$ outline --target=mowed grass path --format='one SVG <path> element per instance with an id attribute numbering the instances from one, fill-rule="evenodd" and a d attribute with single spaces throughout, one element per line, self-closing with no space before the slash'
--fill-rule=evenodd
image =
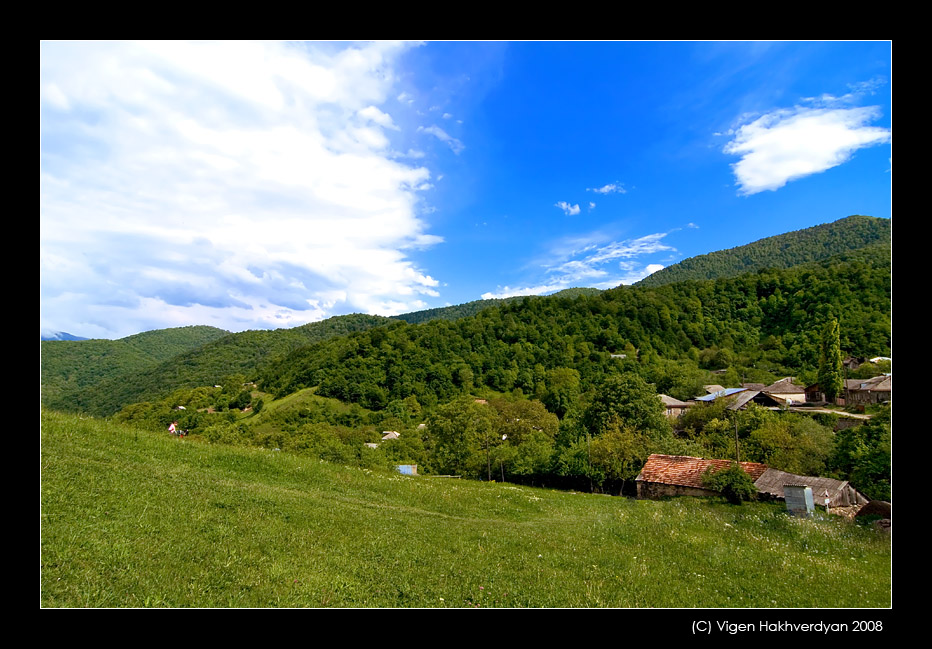
<path id="1" fill-rule="evenodd" d="M 422 476 L 411 477 L 336 466 L 280 452 L 206 445 L 89 419 L 43 412 L 41 438 L 41 605 L 47 607 L 860 607 L 891 606 L 890 538 L 835 517 L 804 521 L 788 517 L 780 505 L 738 505 L 686 498 L 656 502 Z"/>

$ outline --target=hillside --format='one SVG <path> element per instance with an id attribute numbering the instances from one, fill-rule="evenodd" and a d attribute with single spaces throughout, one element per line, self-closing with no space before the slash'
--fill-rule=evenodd
<path id="1" fill-rule="evenodd" d="M 319 386 L 319 393 L 379 410 L 392 401 L 413 396 L 422 404 L 444 402 L 481 386 L 504 393 L 519 387 L 527 396 L 545 390 L 544 373 L 561 368 L 577 370 L 585 386 L 595 385 L 612 369 L 611 354 L 625 353 L 645 366 L 660 359 L 689 361 L 707 369 L 725 369 L 735 366 L 749 376 L 756 368 L 787 376 L 816 368 L 820 331 L 827 317 L 839 319 L 844 352 L 854 355 L 885 355 L 890 346 L 890 283 L 889 248 L 864 249 L 850 259 L 837 258 L 788 270 L 772 270 L 716 280 L 681 282 L 656 288 L 622 287 L 576 298 L 534 297 L 483 310 L 476 315 L 452 321 L 435 320 L 418 325 L 396 324 L 298 349 L 259 377 L 262 388 L 279 396 L 307 387 Z"/>
<path id="2" fill-rule="evenodd" d="M 117 340 L 80 340 L 40 341 L 40 377 L 42 389 L 42 403 L 51 407 L 67 407 L 76 395 L 92 386 L 133 373 L 146 372 L 160 363 L 190 350 L 195 349 L 225 336 L 230 333 L 210 326 L 192 326 L 145 332 Z"/>
<path id="3" fill-rule="evenodd" d="M 259 331 L 255 330 L 231 334 L 163 360 L 157 365 L 141 368 L 102 381 L 79 392 L 70 392 L 70 409 L 101 415 L 111 415 L 127 404 L 159 398 L 181 388 L 214 385 L 223 381 L 225 377 L 241 374 L 244 380 L 252 380 L 261 372 L 265 371 L 281 356 L 306 345 L 364 330 L 390 322 L 387 318 L 357 314 L 339 316 L 289 329 Z"/>
<path id="4" fill-rule="evenodd" d="M 41 421 L 40 566 L 40 605 L 44 607 L 391 607 L 457 608 L 494 607 L 756 608 L 887 607 L 891 605 L 890 538 L 833 516 L 803 522 L 786 515 L 782 506 L 757 503 L 734 506 L 715 500 L 680 498 L 665 502 L 639 501 L 494 483 L 408 476 L 376 468 L 347 468 L 284 452 L 197 443 L 88 418 L 45 412 Z"/>
<path id="5" fill-rule="evenodd" d="M 768 268 L 784 269 L 808 263 L 816 262 L 868 246 L 878 244 L 890 246 L 892 226 L 891 220 L 859 215 L 854 215 L 834 222 L 767 238 L 745 245 L 690 258 L 656 272 L 640 281 L 636 286 L 655 287 L 682 281 L 712 279 L 735 276 Z"/>
<path id="6" fill-rule="evenodd" d="M 213 385 L 232 375 L 262 380 L 265 389 L 278 395 L 319 385 L 321 394 L 380 410 L 392 401 L 414 396 L 423 404 L 439 403 L 480 387 L 505 392 L 518 388 L 531 395 L 544 389 L 542 373 L 564 367 L 579 371 L 587 387 L 601 380 L 611 354 L 639 350 L 643 358 L 687 359 L 703 369 L 734 369 L 746 378 L 756 374 L 761 381 L 811 370 L 817 361 L 817 332 L 830 313 L 840 319 L 845 353 L 862 356 L 889 355 L 890 263 L 889 221 L 856 215 L 834 223 L 766 239 L 744 247 L 687 260 L 635 285 L 602 292 L 594 289 L 570 289 L 550 296 L 484 300 L 386 318 L 354 314 L 290 329 L 244 332 L 188 348 L 176 356 L 165 355 L 155 364 L 145 335 L 121 341 L 81 341 L 82 359 L 65 361 L 43 351 L 43 403 L 49 407 L 109 415 L 134 402 L 159 400 L 177 389 Z M 718 280 L 681 280 L 655 287 L 648 285 L 677 274 L 724 275 Z M 821 260 L 783 270 L 778 265 L 821 256 Z M 739 258 L 747 265 L 767 267 L 737 276 Z M 839 249 L 843 252 L 826 258 L 827 251 Z M 382 324 L 377 333 L 363 333 Z"/>

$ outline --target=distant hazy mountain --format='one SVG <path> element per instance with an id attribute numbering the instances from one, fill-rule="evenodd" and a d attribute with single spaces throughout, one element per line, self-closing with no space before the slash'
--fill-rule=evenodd
<path id="1" fill-rule="evenodd" d="M 638 282 L 635 286 L 652 287 L 688 280 L 702 280 L 732 277 L 766 268 L 783 269 L 818 261 L 873 245 L 890 245 L 892 229 L 892 220 L 860 215 L 854 215 L 834 222 L 771 237 L 738 247 L 689 258 L 658 271 Z"/>
<path id="2" fill-rule="evenodd" d="M 51 333 L 40 334 L 40 341 L 74 341 L 89 340 L 86 338 L 76 336 L 66 332 L 49 332 Z"/>

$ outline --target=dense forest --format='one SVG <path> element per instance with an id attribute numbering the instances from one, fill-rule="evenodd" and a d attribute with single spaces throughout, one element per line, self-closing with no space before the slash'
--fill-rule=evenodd
<path id="1" fill-rule="evenodd" d="M 61 409 L 67 409 L 77 395 L 105 381 L 146 370 L 186 352 L 198 349 L 230 334 L 226 331 L 208 326 L 190 326 L 145 332 L 114 341 L 108 340 L 78 340 L 40 341 L 40 376 L 43 404 Z"/>
<path id="2" fill-rule="evenodd" d="M 482 386 L 502 393 L 518 389 L 528 396 L 546 389 L 545 372 L 559 368 L 575 369 L 586 386 L 602 382 L 606 373 L 634 362 L 644 366 L 662 365 L 662 361 L 687 361 L 701 369 L 731 371 L 723 380 L 764 380 L 774 375 L 794 375 L 814 372 L 818 363 L 819 339 L 824 322 L 833 317 L 840 322 L 842 350 L 853 356 L 890 355 L 889 309 L 890 295 L 889 248 L 879 246 L 851 261 L 831 260 L 787 270 L 768 270 L 720 280 L 682 282 L 657 288 L 621 287 L 592 296 L 530 298 L 481 311 L 477 315 L 453 321 L 437 320 L 414 326 L 398 323 L 328 340 L 294 351 L 259 375 L 259 385 L 279 397 L 307 387 L 319 386 L 317 393 L 377 410 L 393 400 L 414 396 L 423 404 L 443 402 Z"/>

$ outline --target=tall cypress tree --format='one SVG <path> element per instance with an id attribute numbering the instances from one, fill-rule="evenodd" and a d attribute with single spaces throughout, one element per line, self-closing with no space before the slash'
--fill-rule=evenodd
<path id="1" fill-rule="evenodd" d="M 831 321 L 827 322 L 824 328 L 821 343 L 820 358 L 818 374 L 818 383 L 827 401 L 834 401 L 837 396 L 843 392 L 844 388 L 842 360 L 840 345 L 840 335 L 838 321 L 834 317 Z"/>

